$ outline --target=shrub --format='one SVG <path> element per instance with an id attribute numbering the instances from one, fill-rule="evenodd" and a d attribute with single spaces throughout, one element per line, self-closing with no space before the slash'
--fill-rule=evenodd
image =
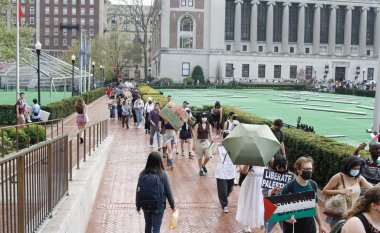
<path id="1" fill-rule="evenodd" d="M 5 137 L 4 138 L 3 148 L 0 149 L 0 157 L 4 156 L 13 152 L 15 151 L 14 143 L 12 139 L 10 138 L 5 130 L 2 130 L 0 133 L 2 134 L 1 137 Z M 2 149 L 4 149 L 4 155 L 2 153 Z"/>
<path id="2" fill-rule="evenodd" d="M 202 68 L 199 66 L 195 66 L 194 68 L 191 76 L 194 81 L 194 83 L 198 84 L 198 80 L 200 84 L 204 84 L 205 80 L 204 82 L 204 76 Z"/>
<path id="3" fill-rule="evenodd" d="M 185 85 L 193 85 L 194 79 L 193 81 L 192 77 L 187 77 L 183 79 L 183 81 Z"/>
<path id="4" fill-rule="evenodd" d="M 29 134 L 31 144 L 35 144 L 42 141 L 46 140 L 45 127 L 42 125 L 38 125 L 38 126 L 35 124 L 24 128 L 25 132 L 28 134 Z"/>
<path id="5" fill-rule="evenodd" d="M 166 86 L 172 85 L 173 84 L 173 80 L 171 78 L 167 77 L 164 77 L 158 80 L 161 82 L 161 85 Z"/>
<path id="6" fill-rule="evenodd" d="M 5 131 L 9 137 L 10 139 L 14 144 L 15 146 L 17 143 L 17 138 L 18 140 L 18 148 L 19 150 L 28 147 L 30 141 L 27 134 L 24 129 L 13 127 L 11 128 L 9 128 L 5 129 Z"/>

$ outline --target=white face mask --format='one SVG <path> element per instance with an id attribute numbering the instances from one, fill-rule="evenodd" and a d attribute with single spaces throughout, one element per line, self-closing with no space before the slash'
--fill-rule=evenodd
<path id="1" fill-rule="evenodd" d="M 349 173 L 351 175 L 349 176 L 355 177 L 359 174 L 360 170 L 351 169 Z"/>

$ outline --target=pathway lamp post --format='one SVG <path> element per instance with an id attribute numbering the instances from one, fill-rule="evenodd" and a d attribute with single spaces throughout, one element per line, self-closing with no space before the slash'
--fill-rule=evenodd
<path id="1" fill-rule="evenodd" d="M 74 54 L 71 56 L 72 64 L 72 96 L 73 96 L 75 95 L 74 90 L 75 92 L 74 79 L 74 68 L 75 60 L 76 58 Z"/>
<path id="2" fill-rule="evenodd" d="M 92 86 L 94 90 L 95 88 L 95 64 L 96 64 L 94 60 L 92 63 L 93 76 L 92 79 L 93 77 Z"/>
<path id="3" fill-rule="evenodd" d="M 363 69 L 363 83 L 364 85 L 365 73 L 366 71 L 364 67 Z"/>
<path id="4" fill-rule="evenodd" d="M 38 40 L 37 43 L 36 42 L 35 47 L 37 55 L 37 72 L 38 78 L 37 76 L 38 80 L 38 103 L 41 105 L 40 87 L 40 60 L 41 48 L 42 46 L 40 42 Z"/>
<path id="5" fill-rule="evenodd" d="M 101 81 L 101 86 L 105 85 L 104 84 L 104 80 L 102 79 L 104 79 L 103 72 L 103 65 L 100 65 L 100 69 Z"/>

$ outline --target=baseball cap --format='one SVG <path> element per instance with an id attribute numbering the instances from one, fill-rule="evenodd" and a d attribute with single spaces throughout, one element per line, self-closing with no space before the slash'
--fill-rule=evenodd
<path id="1" fill-rule="evenodd" d="M 185 100 L 183 103 L 184 104 L 189 104 L 189 102 Z"/>

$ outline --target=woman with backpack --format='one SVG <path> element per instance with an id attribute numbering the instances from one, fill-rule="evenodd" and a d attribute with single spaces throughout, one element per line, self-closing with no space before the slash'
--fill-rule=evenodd
<path id="1" fill-rule="evenodd" d="M 172 194 L 168 177 L 164 170 L 164 168 L 160 154 L 157 152 L 151 152 L 148 157 L 146 165 L 144 170 L 140 174 L 136 192 L 136 207 L 139 214 L 143 208 L 145 223 L 145 233 L 159 233 L 162 222 L 163 217 L 166 206 L 166 200 L 167 198 L 173 213 L 175 210 L 175 206 L 173 196 Z"/>
<path id="2" fill-rule="evenodd" d="M 354 207 L 344 214 L 343 217 L 346 219 L 348 219 L 344 225 L 341 232 L 344 233 L 380 233 L 380 186 L 375 186 L 367 191 L 364 196 L 359 198 Z"/>
<path id="3" fill-rule="evenodd" d="M 215 130 L 216 136 L 216 138 L 219 138 L 220 136 L 222 124 L 222 110 L 221 105 L 219 101 L 216 101 L 214 107 L 211 111 L 213 126 Z"/>

